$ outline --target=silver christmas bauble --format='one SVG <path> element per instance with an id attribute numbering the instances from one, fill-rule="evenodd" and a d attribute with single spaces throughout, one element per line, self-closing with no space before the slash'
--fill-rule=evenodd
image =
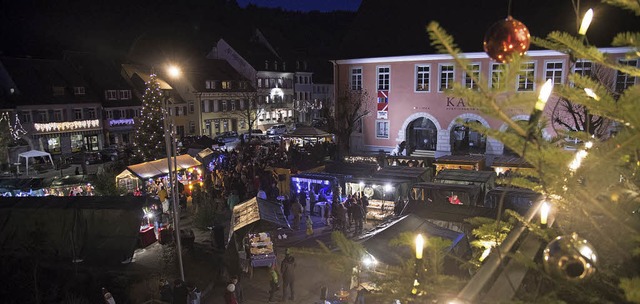
<path id="1" fill-rule="evenodd" d="M 543 252 L 543 262 L 545 270 L 549 275 L 570 281 L 580 281 L 589 278 L 596 272 L 597 254 L 594 248 L 586 239 L 582 238 L 575 233 L 564 236 L 559 236 L 548 244 Z"/>

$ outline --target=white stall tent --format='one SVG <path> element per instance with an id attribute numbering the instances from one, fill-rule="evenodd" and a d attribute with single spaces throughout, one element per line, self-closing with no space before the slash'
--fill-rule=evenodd
<path id="1" fill-rule="evenodd" d="M 26 163 L 26 175 L 29 175 L 29 160 L 32 158 L 39 157 L 48 158 L 52 165 L 53 165 L 53 161 L 51 156 L 50 153 L 49 153 L 42 151 L 34 150 L 32 150 L 18 154 L 18 161 L 16 162 L 20 163 L 20 158 L 24 158 Z"/>

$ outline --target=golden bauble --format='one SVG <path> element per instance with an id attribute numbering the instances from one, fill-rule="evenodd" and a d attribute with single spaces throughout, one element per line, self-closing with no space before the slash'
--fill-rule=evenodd
<path id="1" fill-rule="evenodd" d="M 500 63 L 504 63 L 508 61 L 512 54 L 516 53 L 522 55 L 528 50 L 530 43 L 530 34 L 526 26 L 521 22 L 509 16 L 508 17 L 493 24 L 488 30 L 485 35 L 483 44 L 485 52 L 487 53 L 489 57 Z"/>
<path id="2" fill-rule="evenodd" d="M 543 252 L 543 262 L 545 270 L 551 276 L 569 281 L 581 281 L 590 278 L 596 271 L 597 254 L 594 248 L 587 240 L 582 238 L 574 233 L 566 236 L 559 236 L 548 244 Z"/>

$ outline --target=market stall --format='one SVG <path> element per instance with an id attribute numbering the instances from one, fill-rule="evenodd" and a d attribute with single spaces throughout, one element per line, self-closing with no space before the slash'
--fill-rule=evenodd
<path id="1" fill-rule="evenodd" d="M 277 261 L 276 255 L 274 249 L 274 243 L 278 228 L 285 228 L 290 229 L 289 225 L 280 204 L 255 197 L 238 205 L 234 206 L 231 221 L 231 227 L 232 231 L 229 235 L 229 247 L 233 247 L 239 255 L 242 262 L 246 263 L 251 267 L 264 267 L 269 266 Z"/>
<path id="2" fill-rule="evenodd" d="M 314 197 L 313 201 L 316 202 L 314 206 L 317 210 L 308 210 L 324 215 L 324 210 L 323 206 L 332 202 L 335 195 L 339 196 L 345 187 L 345 182 L 350 176 L 339 174 L 320 172 L 306 172 L 291 176 L 291 197 L 299 196 L 302 192 L 307 195 L 307 202 L 311 201 L 311 195 L 315 196 Z M 304 206 L 309 207 L 309 203 Z"/>
<path id="3" fill-rule="evenodd" d="M 433 180 L 435 182 L 451 184 L 474 185 L 478 185 L 482 189 L 483 199 L 485 193 L 494 188 L 495 186 L 496 175 L 494 171 L 480 171 L 458 170 L 442 170 L 437 173 Z"/>
<path id="4" fill-rule="evenodd" d="M 33 150 L 29 150 L 31 151 L 24 152 L 19 154 L 18 157 L 17 163 L 21 163 L 21 158 L 25 158 L 26 174 L 28 177 L 29 173 L 29 161 L 35 158 L 39 158 L 50 161 L 51 166 L 54 166 L 51 154 L 43 151 Z"/>
<path id="5" fill-rule="evenodd" d="M 0 179 L 0 196 L 7 197 L 13 197 L 36 196 L 45 196 L 45 193 L 43 189 L 44 178 L 14 178 L 10 179 Z"/>
<path id="6" fill-rule="evenodd" d="M 412 183 L 410 179 L 398 177 L 392 178 L 370 178 L 352 177 L 345 182 L 345 195 L 363 195 L 367 197 L 369 203 L 366 218 L 369 219 L 382 220 L 393 215 L 396 210 L 396 201 L 402 201 L 406 198 L 407 192 Z"/>
<path id="7" fill-rule="evenodd" d="M 506 176 L 513 174 L 521 174 L 526 175 L 528 172 L 533 170 L 533 166 L 520 157 L 499 156 L 493 159 L 491 166 L 496 173 L 499 177 Z"/>
<path id="8" fill-rule="evenodd" d="M 91 183 L 88 176 L 82 175 L 73 175 L 71 176 L 49 178 L 45 180 L 43 189 L 44 195 L 67 196 L 95 196 L 94 186 Z"/>
<path id="9" fill-rule="evenodd" d="M 125 189 L 129 192 L 133 192 L 137 189 L 146 189 L 147 193 L 152 192 L 161 185 L 167 185 L 167 179 L 169 170 L 167 158 L 156 160 L 129 166 L 116 177 L 116 183 L 118 187 Z M 186 186 L 202 182 L 202 175 L 201 164 L 198 160 L 186 154 L 175 157 L 175 167 L 177 170 L 178 181 Z M 173 158 L 170 160 L 173 162 Z"/>
<path id="10" fill-rule="evenodd" d="M 308 126 L 302 126 L 297 128 L 292 132 L 282 136 L 285 141 L 285 145 L 289 145 L 302 146 L 308 143 L 315 144 L 325 142 L 333 142 L 334 135 L 332 134 L 316 128 Z"/>
<path id="11" fill-rule="evenodd" d="M 423 167 L 411 167 L 391 166 L 387 166 L 382 168 L 374 173 L 372 177 L 377 178 L 399 178 L 408 179 L 414 182 L 427 182 L 432 180 L 433 176 L 433 171 L 431 168 Z"/>
<path id="12" fill-rule="evenodd" d="M 477 171 L 485 169 L 485 155 L 447 155 L 438 158 L 435 160 L 436 174 L 442 170 L 449 169 L 454 169 L 473 170 Z"/>

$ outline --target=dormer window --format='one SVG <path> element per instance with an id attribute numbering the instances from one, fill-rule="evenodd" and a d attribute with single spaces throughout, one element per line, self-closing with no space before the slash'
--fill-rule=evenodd
<path id="1" fill-rule="evenodd" d="M 65 91 L 64 87 L 60 87 L 54 86 L 53 89 L 53 95 L 56 96 L 60 96 L 64 95 L 64 91 Z"/>
<path id="2" fill-rule="evenodd" d="M 83 87 L 74 87 L 74 95 L 85 95 L 85 88 Z"/>
<path id="3" fill-rule="evenodd" d="M 106 90 L 105 92 L 105 96 L 106 100 L 116 100 L 118 99 L 117 90 Z"/>
<path id="4" fill-rule="evenodd" d="M 131 91 L 129 90 L 120 90 L 119 93 L 119 99 L 122 100 L 130 100 L 131 98 Z"/>
<path id="5" fill-rule="evenodd" d="M 269 65 L 268 60 L 265 60 L 265 70 L 268 70 L 269 69 Z"/>
<path id="6" fill-rule="evenodd" d="M 207 80 L 205 84 L 205 88 L 208 89 L 216 89 L 216 82 L 212 80 Z"/>
<path id="7" fill-rule="evenodd" d="M 222 81 L 222 89 L 225 90 L 230 90 L 231 88 L 231 82 L 229 81 Z"/>

